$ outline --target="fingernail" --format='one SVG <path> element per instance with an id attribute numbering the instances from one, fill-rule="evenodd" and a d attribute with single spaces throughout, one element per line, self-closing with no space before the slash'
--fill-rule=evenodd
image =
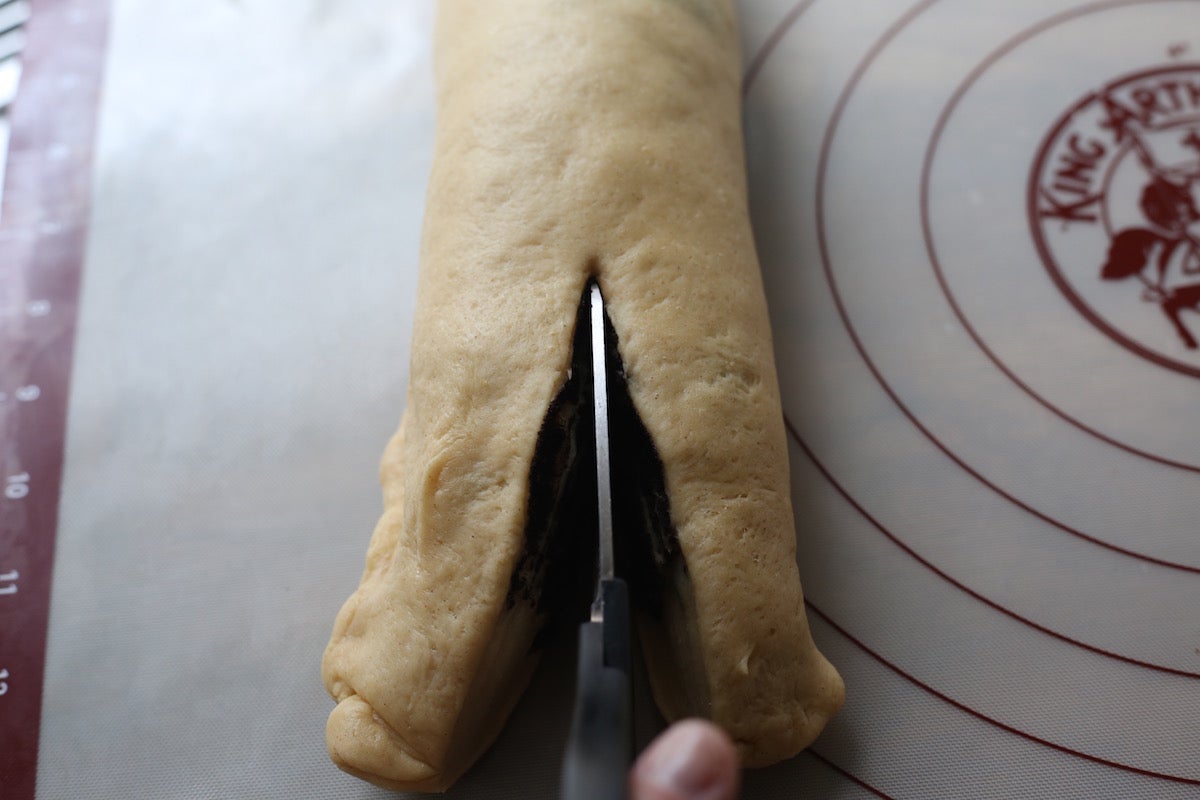
<path id="1" fill-rule="evenodd" d="M 729 780 L 719 741 L 714 745 L 712 733 L 698 725 L 694 726 L 685 724 L 679 730 L 671 731 L 667 739 L 657 743 L 638 766 L 639 777 L 663 790 L 667 797 L 676 797 L 680 800 L 715 800 L 729 796 L 727 784 Z"/>

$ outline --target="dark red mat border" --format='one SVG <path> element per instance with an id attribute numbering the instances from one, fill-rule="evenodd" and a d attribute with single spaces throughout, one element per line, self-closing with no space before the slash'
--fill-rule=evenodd
<path id="1" fill-rule="evenodd" d="M 109 0 L 32 0 L 18 93 L 10 109 L 11 137 L 0 221 L 0 393 L 0 564 L 0 619 L 0 782 L 5 800 L 34 800 L 46 640 L 76 314 L 91 199 L 91 172 L 109 17 Z"/>

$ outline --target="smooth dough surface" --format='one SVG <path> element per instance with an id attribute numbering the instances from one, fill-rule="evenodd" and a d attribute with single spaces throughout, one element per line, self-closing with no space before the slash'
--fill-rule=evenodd
<path id="1" fill-rule="evenodd" d="M 370 543 L 362 582 L 340 612 L 323 662 L 324 683 L 337 702 L 326 729 L 329 750 L 341 768 L 385 786 L 434 791 L 450 785 L 494 740 L 533 671 L 534 610 L 505 604 L 513 569 L 521 550 L 531 462 L 541 420 L 566 377 L 577 307 L 589 275 L 599 280 L 616 331 L 634 403 L 662 458 L 672 517 L 691 580 L 697 653 L 688 670 L 702 688 L 697 708 L 671 690 L 680 678 L 650 663 L 656 696 L 668 719 L 699 713 L 729 730 L 748 766 L 786 759 L 808 745 L 843 701 L 843 682 L 811 642 L 798 575 L 785 436 L 765 301 L 748 217 L 740 122 L 740 67 L 734 14 L 729 0 L 442 0 L 436 36 L 438 130 L 423 235 L 409 391 L 404 419 L 383 460 L 384 512 Z"/>

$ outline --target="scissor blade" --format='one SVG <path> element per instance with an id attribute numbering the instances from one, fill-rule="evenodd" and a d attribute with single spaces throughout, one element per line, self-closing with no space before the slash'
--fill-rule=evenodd
<path id="1" fill-rule="evenodd" d="M 606 345 L 604 303 L 599 287 L 594 281 L 590 288 L 590 309 L 593 397 L 598 511 L 599 551 L 597 590 L 591 613 L 593 620 L 603 620 L 603 603 L 602 582 L 615 578 L 610 461 L 609 412 L 607 385 L 607 350 Z"/>
<path id="2" fill-rule="evenodd" d="M 608 343 L 603 299 L 598 285 L 592 280 L 586 294 L 589 302 L 598 520 L 598 568 L 596 592 L 591 609 L 591 620 L 580 625 L 575 708 L 562 771 L 562 800 L 623 800 L 628 796 L 627 777 L 633 751 L 629 591 L 626 583 L 615 575 L 613 527 L 608 381 Z"/>

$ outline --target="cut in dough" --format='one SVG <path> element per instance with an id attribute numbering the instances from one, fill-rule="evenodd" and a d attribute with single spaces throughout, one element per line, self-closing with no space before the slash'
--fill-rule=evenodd
<path id="1" fill-rule="evenodd" d="M 748 216 L 740 121 L 740 61 L 734 12 L 730 0 L 441 0 L 436 35 L 438 129 L 423 234 L 407 408 L 399 431 L 387 448 L 381 470 L 385 510 L 370 543 L 362 581 L 337 618 L 323 664 L 324 683 L 337 703 L 326 728 L 329 751 L 339 767 L 383 786 L 408 790 L 442 790 L 451 784 L 493 742 L 535 668 L 534 640 L 542 621 L 531 604 L 510 601 L 509 589 L 522 545 L 534 447 L 548 408 L 567 378 L 577 309 L 589 276 L 600 282 L 617 336 L 633 402 L 661 457 L 670 509 L 690 584 L 663 640 L 644 642 L 657 701 L 668 718 L 703 715 L 727 728 L 748 767 L 790 757 L 809 744 L 844 700 L 842 680 L 811 642 L 798 575 L 785 438 L 767 311 Z"/>

